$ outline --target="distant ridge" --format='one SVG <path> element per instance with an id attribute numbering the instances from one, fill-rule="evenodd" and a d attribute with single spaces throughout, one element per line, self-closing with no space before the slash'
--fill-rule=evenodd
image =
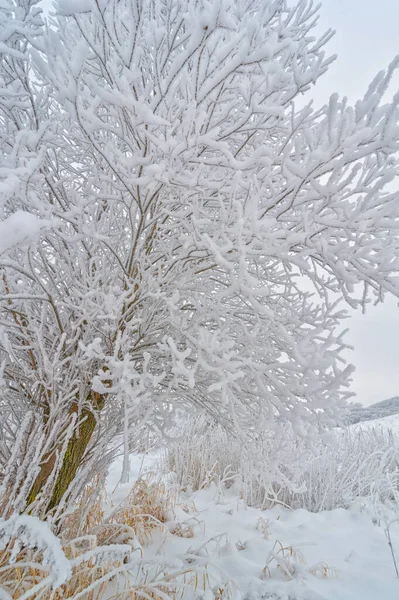
<path id="1" fill-rule="evenodd" d="M 350 412 L 348 419 L 348 424 L 354 424 L 359 422 L 373 420 L 393 415 L 399 413 L 399 396 L 396 396 L 389 399 L 384 400 L 366 407 L 364 407 L 359 404 L 354 405 Z"/>

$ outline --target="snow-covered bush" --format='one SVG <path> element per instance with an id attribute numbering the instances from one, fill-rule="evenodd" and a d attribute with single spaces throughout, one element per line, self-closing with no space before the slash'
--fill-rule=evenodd
<path id="1" fill-rule="evenodd" d="M 189 420 L 180 440 L 167 448 L 162 469 L 174 471 L 178 484 L 184 489 L 199 489 L 213 482 L 221 485 L 229 472 L 228 485 L 234 485 L 248 505 L 267 508 L 277 503 L 293 509 L 302 508 L 315 512 L 349 506 L 357 499 L 367 497 L 386 502 L 392 496 L 392 485 L 399 487 L 399 443 L 390 432 L 382 430 L 340 429 L 333 430 L 328 436 L 313 441 L 300 439 L 287 423 L 273 433 L 243 444 L 216 425 L 210 426 L 205 418 Z"/>

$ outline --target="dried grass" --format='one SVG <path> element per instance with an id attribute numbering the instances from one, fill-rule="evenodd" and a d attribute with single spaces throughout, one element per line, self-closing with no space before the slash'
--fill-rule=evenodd
<path id="1" fill-rule="evenodd" d="M 321 578 L 325 578 L 338 577 L 339 575 L 338 571 L 330 566 L 326 563 L 322 561 L 322 562 L 318 563 L 312 567 L 308 569 L 308 572 L 316 577 Z"/>
<path id="2" fill-rule="evenodd" d="M 274 544 L 272 549 L 269 554 L 266 564 L 260 575 L 261 580 L 275 578 L 292 580 L 299 574 L 305 572 L 311 574 L 316 577 L 323 578 L 338 577 L 338 571 L 330 567 L 327 563 L 323 562 L 318 563 L 312 567 L 307 567 L 305 558 L 299 550 L 290 545 L 284 546 L 278 539 Z"/>
<path id="3" fill-rule="evenodd" d="M 156 479 L 153 475 L 147 475 L 146 477 L 142 477 L 135 482 L 130 493 L 122 505 L 115 510 L 107 521 L 107 526 L 122 524 L 129 527 L 134 531 L 137 538 L 142 545 L 146 545 L 150 542 L 155 531 L 158 530 L 166 531 L 165 523 L 174 518 L 174 508 L 176 504 L 176 494 L 166 488 L 165 484 Z"/>
<path id="4" fill-rule="evenodd" d="M 64 555 L 75 564 L 72 569 L 72 575 L 67 582 L 53 591 L 49 585 L 44 585 L 46 580 L 50 575 L 51 566 L 43 564 L 42 554 L 34 549 L 25 549 L 19 552 L 13 557 L 13 551 L 17 542 L 15 539 L 11 540 L 5 549 L 0 552 L 0 588 L 14 600 L 24 595 L 34 599 L 39 598 L 43 600 L 58 600 L 66 598 L 75 598 L 80 595 L 84 595 L 88 600 L 92 600 L 94 596 L 99 600 L 107 587 L 111 573 L 123 566 L 123 561 L 105 559 L 104 562 L 100 561 L 98 555 L 85 560 L 84 555 L 88 552 L 100 549 L 96 542 L 95 536 L 87 536 L 63 546 Z M 34 587 L 40 587 L 41 583 L 44 587 L 35 592 Z M 101 583 L 97 583 L 101 580 L 105 580 Z"/>
<path id="5" fill-rule="evenodd" d="M 284 546 L 277 540 L 269 554 L 266 564 L 260 575 L 260 579 L 270 579 L 274 577 L 282 577 L 286 579 L 293 579 L 298 569 L 298 565 L 304 566 L 306 563 L 302 554 L 291 546 Z"/>
<path id="6" fill-rule="evenodd" d="M 79 536 L 84 535 L 90 532 L 104 521 L 104 512 L 103 508 L 107 498 L 105 486 L 102 476 L 96 476 L 88 486 L 86 486 L 77 502 L 75 509 L 63 519 L 62 528 L 62 536 L 63 540 L 70 540 Z"/>
<path id="7" fill-rule="evenodd" d="M 63 552 L 72 565 L 72 576 L 54 592 L 48 579 L 51 566 L 44 564 L 42 552 L 36 549 L 20 548 L 18 539 L 11 539 L 0 553 L 0 589 L 14 600 L 23 596 L 43 600 L 57 600 L 83 597 L 88 600 L 100 600 L 106 592 L 107 597 L 127 597 L 131 600 L 151 598 L 155 600 L 176 599 L 184 587 L 192 584 L 200 586 L 199 575 L 189 566 L 183 572 L 168 573 L 163 569 L 143 561 L 141 546 L 148 544 L 156 531 L 170 534 L 165 524 L 174 517 L 175 495 L 153 476 L 137 480 L 125 501 L 108 518 L 104 518 L 104 492 L 101 488 L 101 481 L 97 479 L 85 489 L 75 508 L 63 521 L 60 536 Z M 194 534 L 194 529 L 199 526 L 195 519 L 176 525 L 174 533 L 186 537 Z M 126 549 L 125 556 L 121 557 L 120 547 L 114 544 L 124 544 Z M 119 556 L 115 556 L 113 550 L 116 546 L 119 550 Z M 41 585 L 43 589 L 35 591 L 34 587 Z"/>
<path id="8" fill-rule="evenodd" d="M 269 539 L 270 527 L 270 523 L 269 519 L 265 519 L 261 517 L 258 520 L 256 525 L 256 529 L 262 533 L 265 539 Z"/>
<path id="9" fill-rule="evenodd" d="M 171 527 L 170 532 L 174 535 L 185 538 L 193 538 L 197 533 L 205 534 L 205 529 L 204 522 L 195 517 L 192 517 L 184 521 L 182 521 Z"/>

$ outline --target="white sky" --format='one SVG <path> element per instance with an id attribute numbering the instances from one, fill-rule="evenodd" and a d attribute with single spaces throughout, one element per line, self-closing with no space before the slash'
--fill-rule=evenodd
<path id="1" fill-rule="evenodd" d="M 399 0 L 324 0 L 321 11 L 320 30 L 332 28 L 337 32 L 327 47 L 328 54 L 337 54 L 338 58 L 312 91 L 316 105 L 326 102 L 332 93 L 337 92 L 341 95 L 346 95 L 352 103 L 364 93 L 371 80 L 378 71 L 385 68 L 395 55 L 399 53 Z M 382 305 L 369 308 L 366 315 L 352 311 L 352 315 L 345 325 L 351 329 L 347 341 L 356 349 L 348 354 L 348 359 L 356 368 L 352 389 L 357 395 L 356 400 L 367 405 L 399 394 L 399 310 L 397 300 L 390 298 Z M 52 0 L 43 0 L 42 5 L 47 8 L 52 7 Z M 399 89 L 399 75 L 394 82 L 392 88 Z"/>
<path id="2" fill-rule="evenodd" d="M 376 73 L 385 68 L 399 51 L 398 25 L 399 21 L 399 0 L 324 0 L 321 12 L 320 25 L 322 29 L 333 28 L 337 33 L 328 45 L 329 52 L 338 55 L 337 60 L 316 86 L 313 94 L 316 103 L 325 103 L 334 91 L 346 95 L 352 103 L 361 96 Z M 356 348 L 348 355 L 348 360 L 356 366 L 352 389 L 357 395 L 356 400 L 367 405 L 399 394 L 399 314 L 398 301 L 390 297 L 384 304 L 369 308 L 366 315 L 352 311 L 352 317 L 347 322 L 350 332 L 347 341 Z M 393 80 L 392 91 L 399 90 L 399 75 Z"/>

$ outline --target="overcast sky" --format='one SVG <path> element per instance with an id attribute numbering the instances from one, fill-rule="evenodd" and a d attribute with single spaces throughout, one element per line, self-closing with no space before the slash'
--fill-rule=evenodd
<path id="1" fill-rule="evenodd" d="M 321 12 L 320 27 L 324 29 L 331 27 L 337 32 L 328 46 L 331 53 L 339 55 L 337 60 L 316 86 L 313 94 L 317 102 L 324 103 L 335 91 L 347 96 L 352 103 L 363 94 L 374 75 L 388 64 L 399 51 L 398 25 L 399 21 L 399 0 L 324 0 Z M 367 405 L 399 394 L 399 310 L 397 300 L 391 298 L 381 305 L 369 308 L 366 315 L 352 311 L 352 318 L 346 323 L 351 330 L 347 341 L 356 348 L 347 357 L 356 367 L 352 389 L 356 392 L 358 401 Z M 393 80 L 392 91 L 399 90 L 399 75 Z"/>
<path id="2" fill-rule="evenodd" d="M 337 33 L 328 45 L 329 54 L 338 54 L 337 60 L 312 91 L 316 103 L 325 103 L 334 91 L 346 96 L 353 102 L 364 93 L 373 76 L 380 70 L 385 68 L 395 55 L 399 53 L 399 0 L 324 0 L 321 12 L 320 29 L 333 28 Z M 347 340 L 355 348 L 348 356 L 348 360 L 356 366 L 352 389 L 357 395 L 357 401 L 367 405 L 399 394 L 399 310 L 397 301 L 391 298 L 382 305 L 369 308 L 366 315 L 352 311 L 352 315 L 346 325 L 351 329 Z M 399 75 L 393 82 L 392 89 L 399 89 Z M 43 6 L 52 7 L 52 0 L 43 0 Z"/>

